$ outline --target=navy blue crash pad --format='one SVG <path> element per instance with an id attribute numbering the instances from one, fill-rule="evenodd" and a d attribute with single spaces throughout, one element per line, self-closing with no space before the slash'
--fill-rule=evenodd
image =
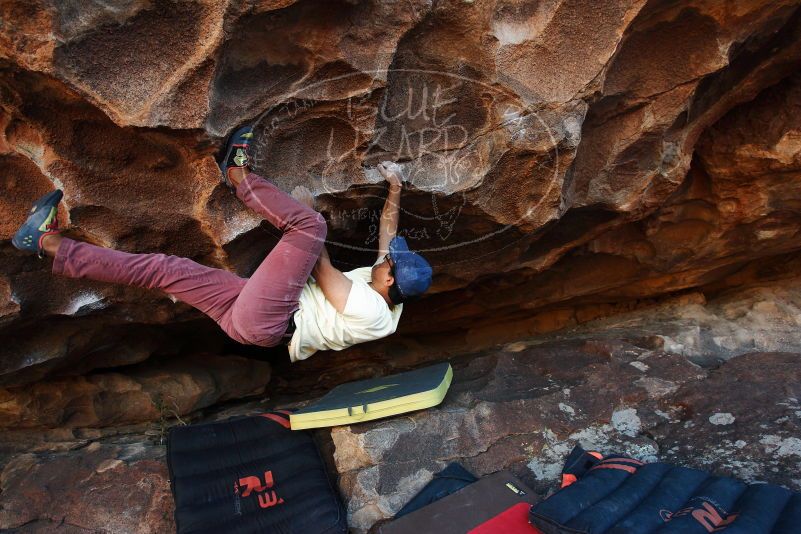
<path id="1" fill-rule="evenodd" d="M 175 504 L 175 516 L 178 534 L 214 534 L 225 533 L 248 534 L 342 534 L 347 531 L 346 514 L 311 435 L 307 432 L 290 430 L 289 413 L 277 411 L 248 417 L 241 417 L 219 422 L 173 427 L 168 434 L 167 458 Z"/>
<path id="2" fill-rule="evenodd" d="M 770 484 L 749 484 L 733 478 L 714 476 L 704 471 L 662 463 L 645 464 L 629 457 L 617 455 L 603 456 L 576 447 L 567 459 L 563 473 L 563 488 L 547 499 L 533 506 L 530 512 L 530 522 L 546 534 L 707 534 L 714 531 L 729 534 L 798 534 L 801 530 L 801 494 Z"/>
<path id="3" fill-rule="evenodd" d="M 457 462 L 453 462 L 444 469 L 434 475 L 432 480 L 421 490 L 400 510 L 396 513 L 395 518 L 396 519 L 413 512 L 456 492 L 468 485 L 475 482 L 479 479 L 476 477 Z"/>

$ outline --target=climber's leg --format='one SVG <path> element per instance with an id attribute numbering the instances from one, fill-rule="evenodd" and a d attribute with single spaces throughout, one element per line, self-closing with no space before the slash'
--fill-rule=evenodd
<path id="1" fill-rule="evenodd" d="M 46 238 L 45 248 L 49 248 L 47 242 L 56 237 L 59 239 L 52 270 L 54 274 L 161 290 L 196 308 L 216 321 L 229 336 L 239 342 L 248 343 L 233 326 L 231 318 L 232 308 L 247 281 L 230 272 L 205 266 L 188 259 L 164 254 L 132 254 L 89 244 L 58 236 Z"/>
<path id="2" fill-rule="evenodd" d="M 249 174 L 239 182 L 236 190 L 237 196 L 249 207 L 261 215 L 270 223 L 283 232 L 282 238 L 245 284 L 233 306 L 232 319 L 238 332 L 251 343 L 263 346 L 277 345 L 286 331 L 290 316 L 298 309 L 299 296 L 321 252 L 325 240 L 327 227 L 322 215 L 297 201 L 270 183 L 253 173 Z"/>

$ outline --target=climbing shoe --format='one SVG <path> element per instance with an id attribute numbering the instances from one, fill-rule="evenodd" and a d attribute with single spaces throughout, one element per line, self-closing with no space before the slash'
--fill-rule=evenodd
<path id="1" fill-rule="evenodd" d="M 233 132 L 228 138 L 226 142 L 225 152 L 219 164 L 226 185 L 233 189 L 233 185 L 230 181 L 228 175 L 228 170 L 232 168 L 243 168 L 248 166 L 249 162 L 249 157 L 248 152 L 253 136 L 252 127 L 248 125 L 240 128 Z"/>
<path id="2" fill-rule="evenodd" d="M 12 244 L 20 250 L 37 253 L 41 258 L 44 254 L 43 241 L 45 236 L 59 234 L 57 215 L 58 205 L 64 194 L 61 190 L 55 190 L 43 196 L 37 200 L 31 209 L 26 220 L 12 238 Z"/>

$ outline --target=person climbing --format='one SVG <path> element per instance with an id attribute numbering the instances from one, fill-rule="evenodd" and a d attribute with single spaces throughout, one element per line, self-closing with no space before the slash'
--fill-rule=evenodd
<path id="1" fill-rule="evenodd" d="M 388 183 L 389 191 L 381 216 L 377 259 L 373 265 L 343 272 L 333 266 L 324 245 L 328 229 L 324 217 L 313 209 L 314 197 L 306 187 L 296 187 L 290 196 L 250 170 L 248 152 L 253 136 L 252 128 L 246 125 L 229 136 L 220 166 L 223 180 L 247 206 L 283 232 L 281 239 L 249 278 L 242 278 L 228 271 L 205 266 L 188 259 L 164 254 L 131 254 L 63 237 L 58 227 L 57 212 L 63 193 L 59 190 L 44 195 L 33 205 L 25 222 L 11 241 L 17 249 L 54 257 L 52 270 L 54 274 L 161 290 L 211 317 L 229 337 L 240 343 L 266 347 L 288 344 L 291 361 L 304 360 L 319 350 L 340 350 L 352 345 L 388 336 L 396 330 L 404 302 L 422 295 L 431 285 L 432 268 L 423 257 L 410 250 L 404 238 L 397 236 L 402 179 L 398 166 L 390 161 L 378 165 L 378 170 Z"/>

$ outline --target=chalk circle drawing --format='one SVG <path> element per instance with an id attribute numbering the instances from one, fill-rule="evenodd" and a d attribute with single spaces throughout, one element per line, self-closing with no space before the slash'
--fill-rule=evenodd
<path id="1" fill-rule="evenodd" d="M 468 203 L 467 192 L 477 187 L 487 170 L 487 163 L 477 156 L 478 146 L 487 134 L 505 128 L 510 140 L 527 134 L 526 130 L 539 129 L 537 137 L 548 141 L 548 163 L 557 182 L 559 149 L 555 134 L 534 109 L 509 89 L 453 73 L 415 69 L 385 69 L 354 72 L 330 77 L 297 87 L 275 99 L 279 103 L 264 110 L 254 122 L 254 165 L 258 167 L 260 158 L 267 167 L 275 139 L 297 119 L 304 120 L 324 99 L 326 88 L 341 87 L 346 78 L 372 76 L 374 81 L 414 78 L 414 85 L 387 87 L 380 99 L 374 100 L 374 87 L 345 99 L 345 120 L 356 115 L 363 125 L 367 108 L 367 124 L 371 122 L 372 136 L 366 140 L 355 134 L 352 146 L 341 147 L 343 137 L 330 127 L 326 152 L 318 158 L 324 162 L 317 178 L 315 195 L 340 193 L 348 187 L 343 187 L 343 164 L 349 161 L 374 162 L 362 167 L 363 183 L 383 183 L 375 164 L 386 159 L 401 164 L 404 183 L 430 195 L 430 203 L 415 202 L 413 212 L 401 202 L 403 226 L 398 235 L 404 235 L 414 249 L 422 253 L 447 251 L 463 248 L 494 238 L 515 227 L 519 221 L 511 221 L 480 235 L 461 240 L 454 238 L 460 216 Z M 458 98 L 470 84 L 484 98 L 495 96 L 503 104 L 493 125 L 478 129 L 459 121 L 460 107 L 473 105 Z M 363 244 L 327 242 L 340 247 L 363 251 L 375 250 L 379 215 L 361 207 L 331 214 L 332 219 L 352 218 L 369 222 L 370 234 Z M 363 188 L 365 200 L 375 195 L 369 188 Z"/>

